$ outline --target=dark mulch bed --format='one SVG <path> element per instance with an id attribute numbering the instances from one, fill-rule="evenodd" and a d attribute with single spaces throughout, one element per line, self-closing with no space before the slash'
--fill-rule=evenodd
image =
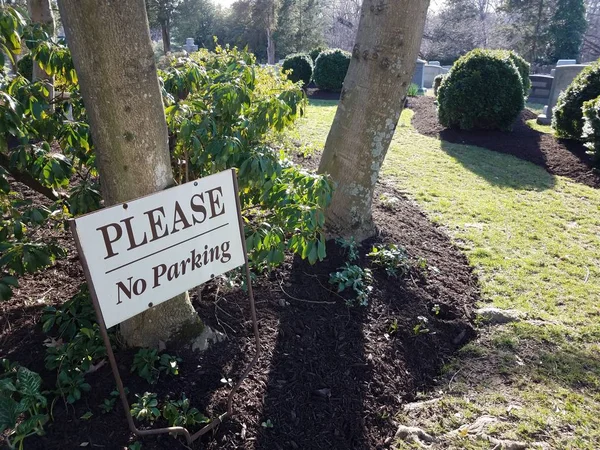
<path id="1" fill-rule="evenodd" d="M 364 255 L 372 243 L 391 242 L 405 246 L 412 259 L 425 258 L 428 270 L 415 269 L 404 280 L 389 279 L 379 270 L 374 270 L 374 288 L 368 308 L 350 307 L 328 287 L 328 274 L 344 264 L 345 256 L 334 242 L 328 244 L 328 259 L 314 266 L 289 256 L 282 268 L 257 281 L 255 290 L 262 342 L 262 357 L 234 400 L 239 413 L 193 447 L 211 449 L 379 449 L 394 432 L 391 418 L 407 400 L 431 383 L 445 361 L 474 334 L 469 314 L 479 297 L 476 279 L 463 256 L 440 229 L 433 225 L 414 204 L 403 198 L 393 211 L 376 204 L 375 219 L 381 233 L 361 247 L 361 267 L 369 266 Z M 224 412 L 228 388 L 221 381 L 222 377 L 236 379 L 254 355 L 254 351 L 247 296 L 239 290 L 229 290 L 215 281 L 203 287 L 202 300 L 194 299 L 195 307 L 208 325 L 228 335 L 227 340 L 198 355 L 184 348 L 167 348 L 168 352 L 183 358 L 179 377 L 165 377 L 154 387 L 129 372 L 134 352 L 120 349 L 117 355 L 125 385 L 130 389 L 130 402 L 138 392 L 157 391 L 161 400 L 185 393 L 196 407 L 211 417 Z M 59 304 L 73 294 L 84 277 L 70 239 L 64 231 L 48 231 L 69 248 L 69 256 L 42 273 L 21 279 L 22 286 L 11 301 L 0 304 L 0 356 L 19 362 L 42 374 L 47 390 L 54 386 L 55 374 L 44 370 L 44 340 L 47 336 L 41 331 L 40 317 L 43 304 Z M 73 406 L 57 401 L 45 436 L 28 438 L 25 447 L 29 450 L 92 448 L 121 449 L 134 439 L 128 430 L 120 403 L 111 414 L 102 414 L 99 406 L 115 387 L 108 365 L 87 377 L 93 389 Z M 185 448 L 182 443 L 166 436 L 143 438 L 143 449 Z M 413 330 L 421 315 L 429 320 L 430 333 L 415 335 Z M 383 191 L 400 196 L 391 189 L 380 185 L 376 199 Z M 89 420 L 80 419 L 88 410 L 94 414 Z M 435 303 L 441 307 L 438 316 L 431 311 Z M 269 419 L 274 427 L 261 427 Z"/>
<path id="2" fill-rule="evenodd" d="M 312 84 L 306 89 L 307 98 L 315 100 L 340 100 L 340 92 L 333 92 L 320 90 Z"/>
<path id="3" fill-rule="evenodd" d="M 467 131 L 444 128 L 438 121 L 436 108 L 433 97 L 409 97 L 408 107 L 414 111 L 413 125 L 419 133 L 449 142 L 483 147 L 491 150 L 509 154 L 543 167 L 552 174 L 568 177 L 580 183 L 596 188 L 600 187 L 600 175 L 594 171 L 591 157 L 587 154 L 584 146 L 579 142 L 555 138 L 554 136 L 534 130 L 525 123 L 528 120 L 537 118 L 534 113 L 526 109 L 520 115 L 510 132 L 477 130 Z"/>

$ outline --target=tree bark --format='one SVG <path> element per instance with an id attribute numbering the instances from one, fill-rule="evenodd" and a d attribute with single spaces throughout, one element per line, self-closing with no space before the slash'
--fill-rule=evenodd
<path id="1" fill-rule="evenodd" d="M 403 106 L 407 90 L 412 78 L 422 37 L 429 0 L 364 0 L 356 40 L 335 118 L 328 136 L 319 168 L 319 173 L 329 173 L 336 185 L 332 201 L 326 213 L 327 221 L 330 234 L 362 240 L 373 235 L 375 231 L 372 219 L 372 198 L 378 175 L 396 128 Z"/>
<path id="2" fill-rule="evenodd" d="M 55 24 L 53 14 L 51 9 L 50 0 L 27 0 L 28 9 L 33 23 L 39 23 L 52 39 L 55 33 Z M 32 81 L 46 80 L 47 87 L 49 92 L 48 99 L 50 102 L 54 97 L 54 80 L 52 76 L 49 76 L 34 60 Z"/>
<path id="3" fill-rule="evenodd" d="M 162 20 L 161 23 L 161 28 L 163 44 L 163 50 L 165 54 L 165 55 L 171 51 L 170 33 L 169 29 L 169 25 L 167 20 Z"/>
<path id="4" fill-rule="evenodd" d="M 271 65 L 275 64 L 275 46 L 272 34 L 272 32 L 271 28 L 267 28 L 266 30 L 267 38 L 267 63 Z"/>
<path id="5" fill-rule="evenodd" d="M 71 50 L 92 132 L 104 200 L 107 206 L 126 201 L 167 188 L 173 184 L 169 153 L 167 128 L 151 43 L 144 0 L 123 0 L 111 2 L 94 0 L 59 0 L 58 4 L 63 21 L 68 44 Z M 127 345 L 149 347 L 172 338 L 185 327 L 198 325 L 199 321 L 187 293 L 159 305 L 121 324 L 121 332 Z"/>

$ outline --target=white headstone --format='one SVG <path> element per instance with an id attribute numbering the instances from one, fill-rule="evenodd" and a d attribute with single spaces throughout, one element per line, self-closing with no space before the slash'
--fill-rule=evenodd
<path id="1" fill-rule="evenodd" d="M 576 65 L 577 63 L 575 59 L 559 59 L 557 62 L 556 66 L 572 65 Z"/>
<path id="2" fill-rule="evenodd" d="M 194 44 L 194 38 L 186 38 L 186 43 L 183 48 L 184 48 L 185 51 L 189 53 L 192 53 L 198 50 L 198 46 Z"/>
<path id="3" fill-rule="evenodd" d="M 547 125 L 551 123 L 552 119 L 553 110 L 559 97 L 560 93 L 566 90 L 573 80 L 587 65 L 564 65 L 558 66 L 555 70 L 554 77 L 549 97 L 549 102 L 545 109 L 544 113 L 538 116 L 537 122 L 541 124 Z"/>

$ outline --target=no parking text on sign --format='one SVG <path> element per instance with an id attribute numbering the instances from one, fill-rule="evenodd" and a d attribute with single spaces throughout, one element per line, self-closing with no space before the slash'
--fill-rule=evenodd
<path id="1" fill-rule="evenodd" d="M 135 200 L 98 211 L 75 219 L 75 234 L 92 285 L 107 328 L 111 327 L 210 279 L 244 264 L 246 260 L 241 236 L 239 207 L 233 169 L 222 172 Z"/>

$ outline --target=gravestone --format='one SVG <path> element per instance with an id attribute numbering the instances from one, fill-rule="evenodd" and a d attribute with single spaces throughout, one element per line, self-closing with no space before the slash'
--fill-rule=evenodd
<path id="1" fill-rule="evenodd" d="M 548 105 L 553 81 L 553 77 L 549 75 L 539 75 L 531 75 L 529 76 L 531 83 L 531 89 L 529 93 L 528 102 L 541 104 L 544 105 Z"/>
<path id="2" fill-rule="evenodd" d="M 192 53 L 197 51 L 198 49 L 198 45 L 195 45 L 194 42 L 194 38 L 186 38 L 186 43 L 183 48 L 188 53 Z"/>
<path id="3" fill-rule="evenodd" d="M 432 66 L 441 66 L 440 62 L 438 61 L 429 61 L 428 64 Z"/>
<path id="4" fill-rule="evenodd" d="M 555 70 L 555 74 L 549 96 L 549 100 L 543 113 L 538 116 L 537 121 L 538 124 L 547 125 L 551 124 L 553 111 L 559 96 L 561 92 L 565 91 L 574 79 L 587 65 L 580 64 L 580 65 L 575 64 L 573 65 L 564 65 L 558 66 Z"/>
<path id="5" fill-rule="evenodd" d="M 425 90 L 423 85 L 424 79 L 424 67 L 426 63 L 426 61 L 417 58 L 417 62 L 415 67 L 415 71 L 413 76 L 412 83 L 416 84 L 418 87 L 420 92 L 423 92 Z"/>
<path id="6" fill-rule="evenodd" d="M 423 83 L 423 87 L 428 89 L 433 87 L 433 82 L 436 76 L 447 73 L 448 71 L 440 66 L 436 65 L 427 64 L 424 66 Z"/>
<path id="7" fill-rule="evenodd" d="M 556 64 L 556 67 L 568 65 L 575 65 L 577 64 L 575 59 L 559 59 Z M 553 76 L 555 75 L 555 69 L 552 69 L 550 75 Z"/>

